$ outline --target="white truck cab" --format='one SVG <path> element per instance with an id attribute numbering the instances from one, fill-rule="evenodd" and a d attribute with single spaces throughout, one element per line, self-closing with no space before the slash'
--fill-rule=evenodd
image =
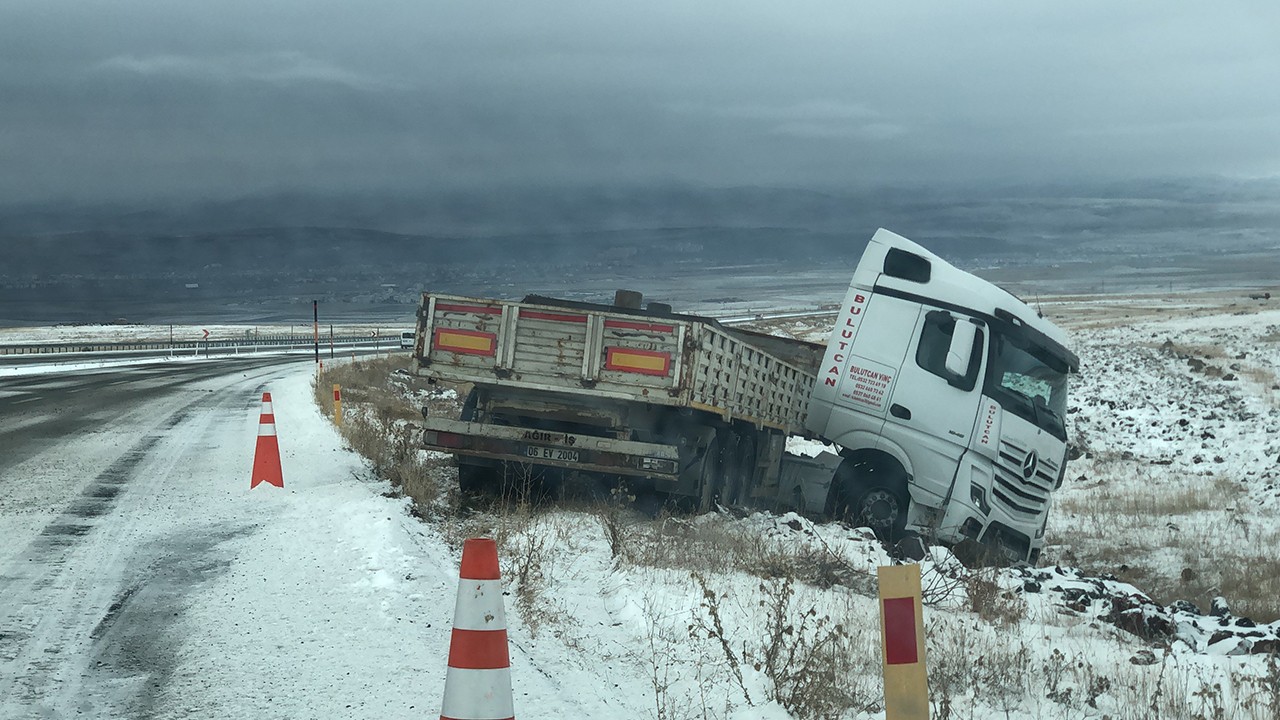
<path id="1" fill-rule="evenodd" d="M 960 270 L 907 239 L 881 228 L 873 237 L 856 270 L 819 369 L 805 423 L 808 431 L 840 446 L 842 458 L 821 511 L 870 525 L 888 537 L 910 531 L 952 544 L 973 540 L 1000 551 L 1006 560 L 1037 562 L 1052 493 L 1062 483 L 1067 445 L 1065 422 L 1068 373 L 1078 371 L 1079 360 L 1067 347 L 1067 335 L 1008 292 Z"/>

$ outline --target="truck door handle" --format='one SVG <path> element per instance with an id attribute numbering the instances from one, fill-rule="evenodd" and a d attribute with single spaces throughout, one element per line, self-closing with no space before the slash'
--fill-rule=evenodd
<path id="1" fill-rule="evenodd" d="M 899 404 L 894 403 L 890 408 L 890 413 L 895 417 L 906 420 L 910 420 L 912 416 L 911 410 Z"/>

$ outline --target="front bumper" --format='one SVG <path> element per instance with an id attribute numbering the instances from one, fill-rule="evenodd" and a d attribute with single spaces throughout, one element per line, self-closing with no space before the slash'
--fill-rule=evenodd
<path id="1" fill-rule="evenodd" d="M 942 524 L 942 538 L 957 546 L 962 543 L 980 545 L 984 555 L 992 561 L 998 561 L 1002 564 L 1025 563 L 1036 565 L 1044 544 L 1043 537 L 1035 538 L 1035 531 L 1016 524 L 995 506 L 987 516 L 967 501 L 954 499 Z"/>

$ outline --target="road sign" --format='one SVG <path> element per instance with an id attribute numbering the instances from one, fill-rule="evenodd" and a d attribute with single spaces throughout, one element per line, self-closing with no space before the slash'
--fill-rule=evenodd
<path id="1" fill-rule="evenodd" d="M 208 339 L 210 332 L 206 329 L 202 329 L 203 335 L 203 339 L 206 340 Z"/>

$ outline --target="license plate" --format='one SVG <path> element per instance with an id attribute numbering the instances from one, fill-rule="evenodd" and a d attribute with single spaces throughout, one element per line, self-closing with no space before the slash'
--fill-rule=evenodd
<path id="1" fill-rule="evenodd" d="M 558 448 L 535 446 L 525 446 L 525 456 L 532 459 L 549 460 L 575 463 L 580 461 L 579 451 L 575 449 Z"/>

